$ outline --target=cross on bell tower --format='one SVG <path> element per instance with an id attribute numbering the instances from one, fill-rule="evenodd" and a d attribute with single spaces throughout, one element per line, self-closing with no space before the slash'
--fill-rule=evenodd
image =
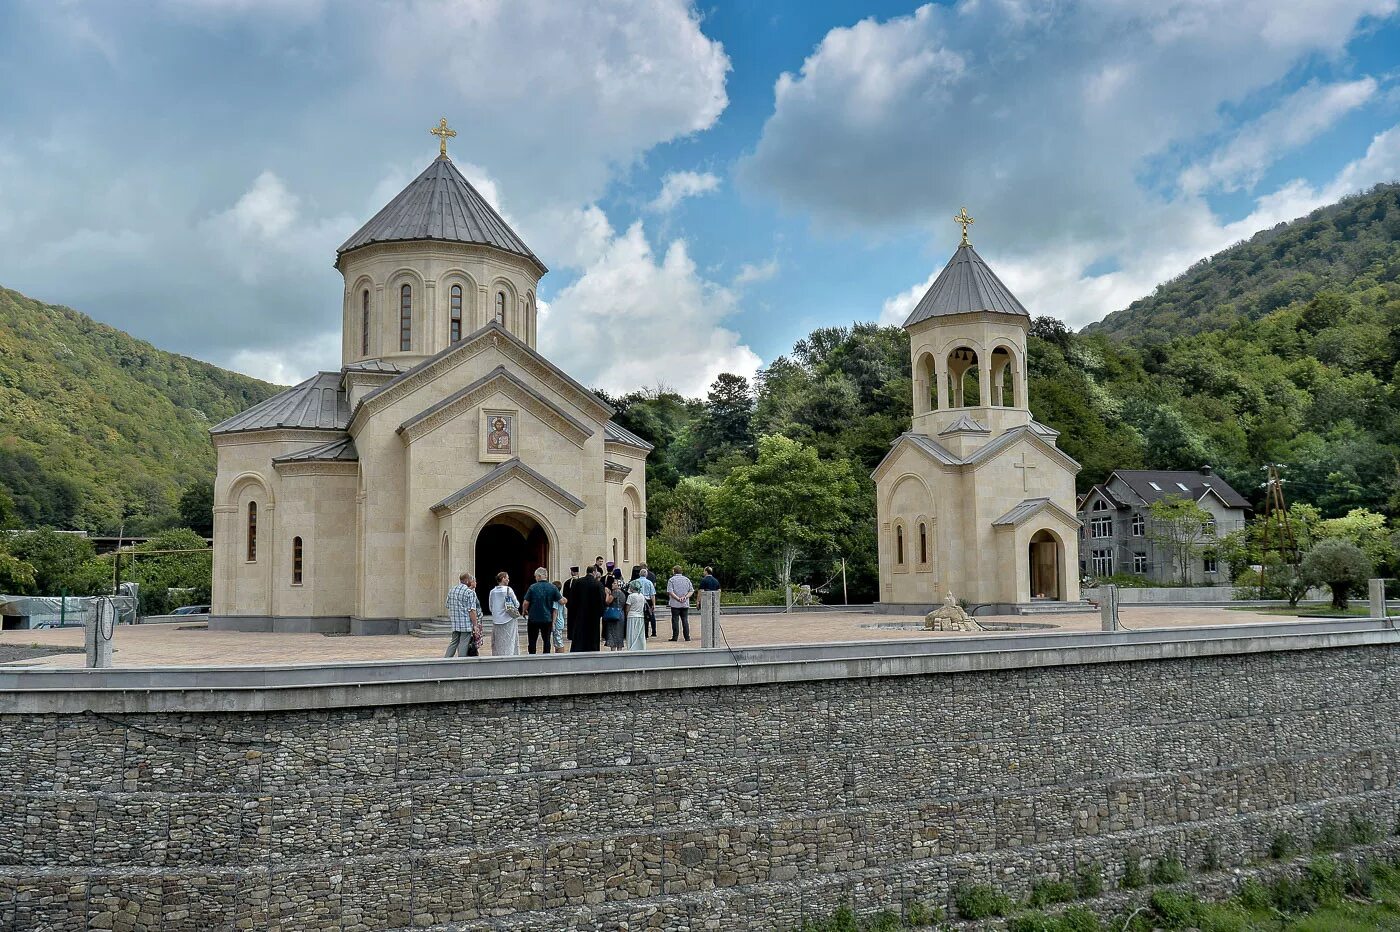
<path id="1" fill-rule="evenodd" d="M 440 122 L 438 126 L 430 130 L 430 134 L 438 137 L 440 142 L 440 158 L 447 158 L 447 139 L 457 136 L 457 132 L 449 128 L 445 117 L 440 119 Z"/>
<path id="2" fill-rule="evenodd" d="M 976 221 L 967 212 L 965 207 L 961 207 L 958 215 L 953 218 L 955 222 L 961 224 L 962 228 L 961 245 L 966 246 L 970 244 L 968 237 L 968 226 Z"/>

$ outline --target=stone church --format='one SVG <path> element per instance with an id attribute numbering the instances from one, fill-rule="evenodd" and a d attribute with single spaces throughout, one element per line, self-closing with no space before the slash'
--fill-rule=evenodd
<path id="1" fill-rule="evenodd" d="M 1000 611 L 1019 611 L 1036 603 L 1079 601 L 1075 475 L 1080 465 L 1056 446 L 1057 432 L 1033 419 L 1028 405 L 1026 347 L 1030 315 L 967 241 L 967 224 L 972 222 L 964 210 L 956 219 L 963 224 L 963 242 L 903 324 L 910 337 L 914 392 L 912 428 L 899 436 L 874 472 L 877 504 L 880 600 L 885 610 L 925 610 L 941 602 L 948 592 L 971 603 L 996 606 Z"/>
<path id="2" fill-rule="evenodd" d="M 611 421 L 612 408 L 537 351 L 537 285 L 547 268 L 448 159 L 446 120 L 442 121 L 440 156 L 338 249 L 334 264 L 344 279 L 341 369 L 315 375 L 211 429 L 217 454 L 211 629 L 399 633 L 443 613 L 444 594 L 463 569 L 476 574 L 483 594 L 503 568 L 521 592 L 540 565 L 556 580 L 599 554 L 624 566 L 645 560 L 646 460 L 651 445 Z"/>

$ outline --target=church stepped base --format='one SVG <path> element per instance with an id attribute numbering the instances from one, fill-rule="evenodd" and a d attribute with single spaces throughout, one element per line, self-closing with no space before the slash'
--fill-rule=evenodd
<path id="1" fill-rule="evenodd" d="M 1023 615 L 1048 615 L 1090 613 L 1097 611 L 1096 607 L 1087 601 L 1079 601 L 1077 602 L 1044 602 L 1020 603 L 1015 608 L 1016 614 Z"/>

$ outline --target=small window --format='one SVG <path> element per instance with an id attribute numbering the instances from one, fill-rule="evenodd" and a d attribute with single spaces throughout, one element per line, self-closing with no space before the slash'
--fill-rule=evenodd
<path id="1" fill-rule="evenodd" d="M 1212 550 L 1207 550 L 1203 555 L 1203 571 L 1208 574 L 1214 574 L 1218 572 L 1218 562 L 1216 553 Z"/>
<path id="2" fill-rule="evenodd" d="M 255 562 L 257 555 L 257 504 L 254 500 L 248 503 L 247 518 L 246 556 L 247 562 Z"/>
<path id="3" fill-rule="evenodd" d="M 1100 499 L 1095 502 L 1091 509 L 1093 511 L 1105 511 L 1110 510 L 1111 506 L 1104 500 Z"/>
<path id="4" fill-rule="evenodd" d="M 1203 531 L 1206 536 L 1213 537 L 1217 536 L 1217 526 L 1214 518 L 1208 518 L 1203 523 Z"/>
<path id="5" fill-rule="evenodd" d="M 1111 550 L 1096 550 L 1092 552 L 1091 563 L 1093 575 L 1097 577 L 1111 577 L 1113 573 L 1113 555 Z"/>
<path id="6" fill-rule="evenodd" d="M 1134 553 L 1133 558 L 1133 573 L 1141 575 L 1147 573 L 1148 563 L 1147 553 L 1139 551 Z"/>
<path id="7" fill-rule="evenodd" d="M 462 289 L 460 285 L 454 284 L 451 289 L 450 296 L 450 329 L 449 340 L 454 343 L 460 341 L 462 337 Z"/>
<path id="8" fill-rule="evenodd" d="M 622 516 L 623 530 L 623 560 L 626 561 L 630 559 L 630 541 L 629 526 L 630 522 L 629 509 L 624 507 Z"/>
<path id="9" fill-rule="evenodd" d="M 1176 484 L 1179 489 L 1183 492 L 1190 492 L 1189 488 L 1183 483 L 1177 482 Z"/>
<path id="10" fill-rule="evenodd" d="M 412 294 L 410 285 L 404 284 L 401 289 L 400 336 L 400 351 L 409 351 L 411 347 L 412 323 Z"/>
<path id="11" fill-rule="evenodd" d="M 293 537 L 292 546 L 292 585 L 301 585 L 303 577 L 303 545 L 301 536 Z"/>
<path id="12" fill-rule="evenodd" d="M 1143 537 L 1145 534 L 1145 516 L 1138 514 L 1132 517 L 1131 525 L 1132 535 L 1135 537 Z"/>
<path id="13" fill-rule="evenodd" d="M 1162 491 L 1162 488 L 1155 482 L 1149 481 L 1149 484 L 1152 489 L 1156 491 Z"/>
<path id="14" fill-rule="evenodd" d="M 367 289 L 362 292 L 362 325 L 361 356 L 369 356 L 370 328 L 369 292 Z"/>
<path id="15" fill-rule="evenodd" d="M 928 564 L 927 539 L 927 530 L 925 525 L 922 521 L 919 525 L 919 562 L 922 564 Z"/>
<path id="16" fill-rule="evenodd" d="M 495 320 L 504 326 L 505 320 L 507 301 L 505 291 L 499 291 L 496 296 L 495 307 Z"/>
<path id="17" fill-rule="evenodd" d="M 903 527 L 896 527 L 896 564 L 901 565 L 905 564 L 904 551 L 904 544 Z"/>
<path id="18" fill-rule="evenodd" d="M 1103 539 L 1112 537 L 1112 528 L 1113 520 L 1111 516 L 1101 516 L 1097 517 L 1092 517 L 1090 523 L 1092 537 L 1096 539 Z"/>

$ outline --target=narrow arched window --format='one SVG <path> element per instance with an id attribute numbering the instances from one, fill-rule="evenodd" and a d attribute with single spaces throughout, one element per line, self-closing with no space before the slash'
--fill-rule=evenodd
<path id="1" fill-rule="evenodd" d="M 401 288 L 400 335 L 400 351 L 407 351 L 411 350 L 412 318 L 412 294 L 410 285 L 404 284 Z"/>
<path id="2" fill-rule="evenodd" d="M 301 585 L 303 577 L 303 545 L 301 536 L 293 537 L 292 546 L 292 585 Z"/>
<path id="3" fill-rule="evenodd" d="M 454 343 L 462 339 L 462 304 L 463 294 L 461 285 L 453 284 L 450 293 L 450 329 L 449 340 Z"/>
<path id="4" fill-rule="evenodd" d="M 623 512 L 623 557 L 624 561 L 629 560 L 629 525 L 630 521 L 628 508 L 624 507 Z"/>
<path id="5" fill-rule="evenodd" d="M 506 309 L 507 299 L 504 291 L 499 291 L 496 296 L 495 320 L 504 326 L 505 322 Z"/>
<path id="6" fill-rule="evenodd" d="M 248 562 L 256 562 L 257 546 L 257 504 L 254 500 L 248 503 L 247 516 L 246 543 L 246 558 Z"/>
<path id="7" fill-rule="evenodd" d="M 369 352 L 370 332 L 370 310 L 369 303 L 370 299 L 369 292 L 367 289 L 362 292 L 362 328 L 361 351 L 362 356 L 368 356 Z"/>
<path id="8" fill-rule="evenodd" d="M 905 564 L 904 547 L 904 542 L 903 527 L 896 527 L 896 564 L 901 565 Z"/>
<path id="9" fill-rule="evenodd" d="M 925 523 L 920 522 L 919 527 L 919 563 L 924 564 L 928 563 L 927 546 L 927 531 Z"/>

